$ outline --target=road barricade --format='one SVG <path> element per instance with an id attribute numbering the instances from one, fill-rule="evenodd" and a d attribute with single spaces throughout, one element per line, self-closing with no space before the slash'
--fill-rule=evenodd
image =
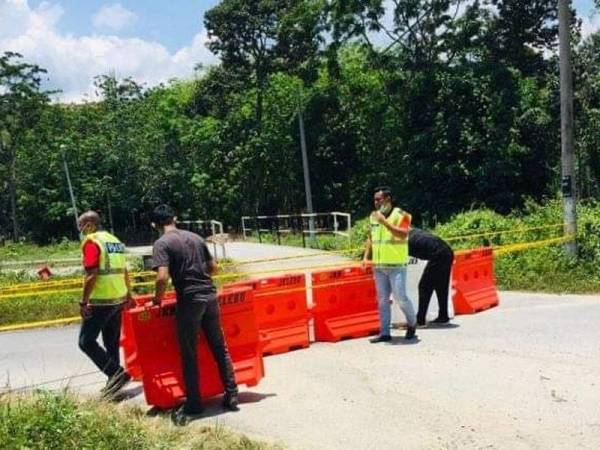
<path id="1" fill-rule="evenodd" d="M 138 356 L 137 347 L 133 330 L 132 314 L 128 313 L 128 309 L 123 309 L 122 318 L 120 345 L 123 351 L 123 355 L 124 367 L 126 371 L 135 381 L 142 381 L 142 370 Z M 132 297 L 137 307 L 143 306 L 152 302 L 154 295 L 150 294 L 145 294 Z M 174 290 L 164 293 L 164 299 L 173 302 L 176 298 Z"/>
<path id="2" fill-rule="evenodd" d="M 137 354 L 142 373 L 143 386 L 147 404 L 162 408 L 171 408 L 181 403 L 185 395 L 180 353 L 177 339 L 175 317 L 175 299 L 166 299 L 161 306 L 141 306 L 127 311 L 131 316 L 131 321 L 137 347 Z M 250 288 L 242 287 L 222 290 L 219 294 L 222 326 L 233 364 L 237 383 L 255 387 L 264 375 L 262 351 L 254 314 L 252 292 Z M 200 333 L 197 358 L 198 362 L 201 394 L 204 398 L 213 396 L 223 392 L 218 369 L 204 336 Z"/>
<path id="3" fill-rule="evenodd" d="M 312 276 L 313 296 L 313 304 L 312 313 L 314 318 L 315 340 L 323 342 L 336 342 L 343 339 L 356 338 L 374 334 L 379 331 L 380 326 L 373 273 L 371 267 L 364 268 L 356 266 L 339 269 L 313 272 Z"/>
<path id="4" fill-rule="evenodd" d="M 452 284 L 454 289 L 453 300 L 454 311 L 456 315 L 467 314 L 473 314 L 499 305 L 499 299 L 495 284 L 494 269 L 494 262 L 493 249 L 486 247 L 464 252 L 458 252 L 455 256 L 452 274 Z"/>
<path id="5" fill-rule="evenodd" d="M 306 280 L 304 274 L 295 273 L 269 277 L 253 280 L 246 280 L 226 285 L 228 287 L 247 286 L 253 290 L 256 319 L 262 341 L 264 339 L 263 355 L 270 355 L 283 353 L 297 349 L 306 348 L 310 346 L 309 325 L 310 315 L 308 311 L 306 299 Z"/>

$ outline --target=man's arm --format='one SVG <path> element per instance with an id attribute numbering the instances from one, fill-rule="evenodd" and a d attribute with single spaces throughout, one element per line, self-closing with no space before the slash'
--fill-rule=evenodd
<path id="1" fill-rule="evenodd" d="M 214 259 L 210 259 L 207 263 L 207 269 L 210 276 L 212 276 L 216 274 L 218 270 L 218 266 L 215 260 Z"/>
<path id="2" fill-rule="evenodd" d="M 165 292 L 167 288 L 169 277 L 168 267 L 164 266 L 159 266 L 157 269 L 157 273 L 155 283 L 155 289 L 154 304 L 160 305 Z"/>
<path id="3" fill-rule="evenodd" d="M 133 301 L 132 292 L 129 274 L 127 268 L 125 268 L 124 271 L 124 280 L 127 288 L 127 292 L 126 297 L 129 304 L 129 307 L 134 307 Z"/>
<path id="4" fill-rule="evenodd" d="M 85 269 L 84 282 L 82 297 L 80 301 L 80 313 L 83 319 L 89 318 L 91 316 L 91 312 L 90 297 L 97 280 L 98 272 L 98 267 L 95 268 Z"/>
<path id="5" fill-rule="evenodd" d="M 410 226 L 410 215 L 405 213 L 401 217 L 399 223 L 395 224 L 387 220 L 383 214 L 378 211 L 372 212 L 372 217 L 385 227 L 391 232 L 394 237 L 405 239 L 407 238 Z"/>

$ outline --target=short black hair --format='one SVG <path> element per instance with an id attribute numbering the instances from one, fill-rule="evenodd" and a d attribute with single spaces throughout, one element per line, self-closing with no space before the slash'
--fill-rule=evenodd
<path id="1" fill-rule="evenodd" d="M 388 198 L 392 199 L 392 191 L 390 187 L 388 186 L 379 186 L 374 189 L 373 194 L 374 194 L 381 191 L 383 193 L 384 197 L 390 197 Z"/>
<path id="2" fill-rule="evenodd" d="M 168 225 L 174 222 L 174 219 L 176 215 L 175 209 L 166 204 L 162 204 L 154 208 L 152 215 L 152 222 L 158 226 L 163 226 Z"/>

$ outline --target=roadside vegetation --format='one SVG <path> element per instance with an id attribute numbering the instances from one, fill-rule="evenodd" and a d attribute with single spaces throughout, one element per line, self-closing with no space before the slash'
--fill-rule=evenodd
<path id="1" fill-rule="evenodd" d="M 184 429 L 173 426 L 167 418 L 162 416 L 150 417 L 139 407 L 122 406 L 89 400 L 78 400 L 67 392 L 57 393 L 45 392 L 41 391 L 29 394 L 0 396 L 0 441 L 4 450 L 31 449 L 55 450 L 104 449 L 108 450 L 151 449 L 155 450 L 186 449 L 220 450 L 224 449 L 243 450 L 275 449 L 277 446 L 252 440 L 244 436 L 230 431 L 220 426 L 197 425 L 193 424 Z"/>

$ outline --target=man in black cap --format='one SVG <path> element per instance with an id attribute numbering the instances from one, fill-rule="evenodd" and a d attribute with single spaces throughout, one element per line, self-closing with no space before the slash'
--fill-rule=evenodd
<path id="1" fill-rule="evenodd" d="M 440 238 L 430 233 L 417 228 L 411 228 L 409 232 L 408 246 L 409 256 L 428 261 L 419 283 L 419 303 L 417 317 L 417 324 L 423 327 L 426 323 L 427 310 L 434 290 L 438 299 L 439 311 L 438 316 L 432 323 L 449 323 L 448 306 L 448 301 L 450 277 L 454 255 L 450 246 Z"/>

